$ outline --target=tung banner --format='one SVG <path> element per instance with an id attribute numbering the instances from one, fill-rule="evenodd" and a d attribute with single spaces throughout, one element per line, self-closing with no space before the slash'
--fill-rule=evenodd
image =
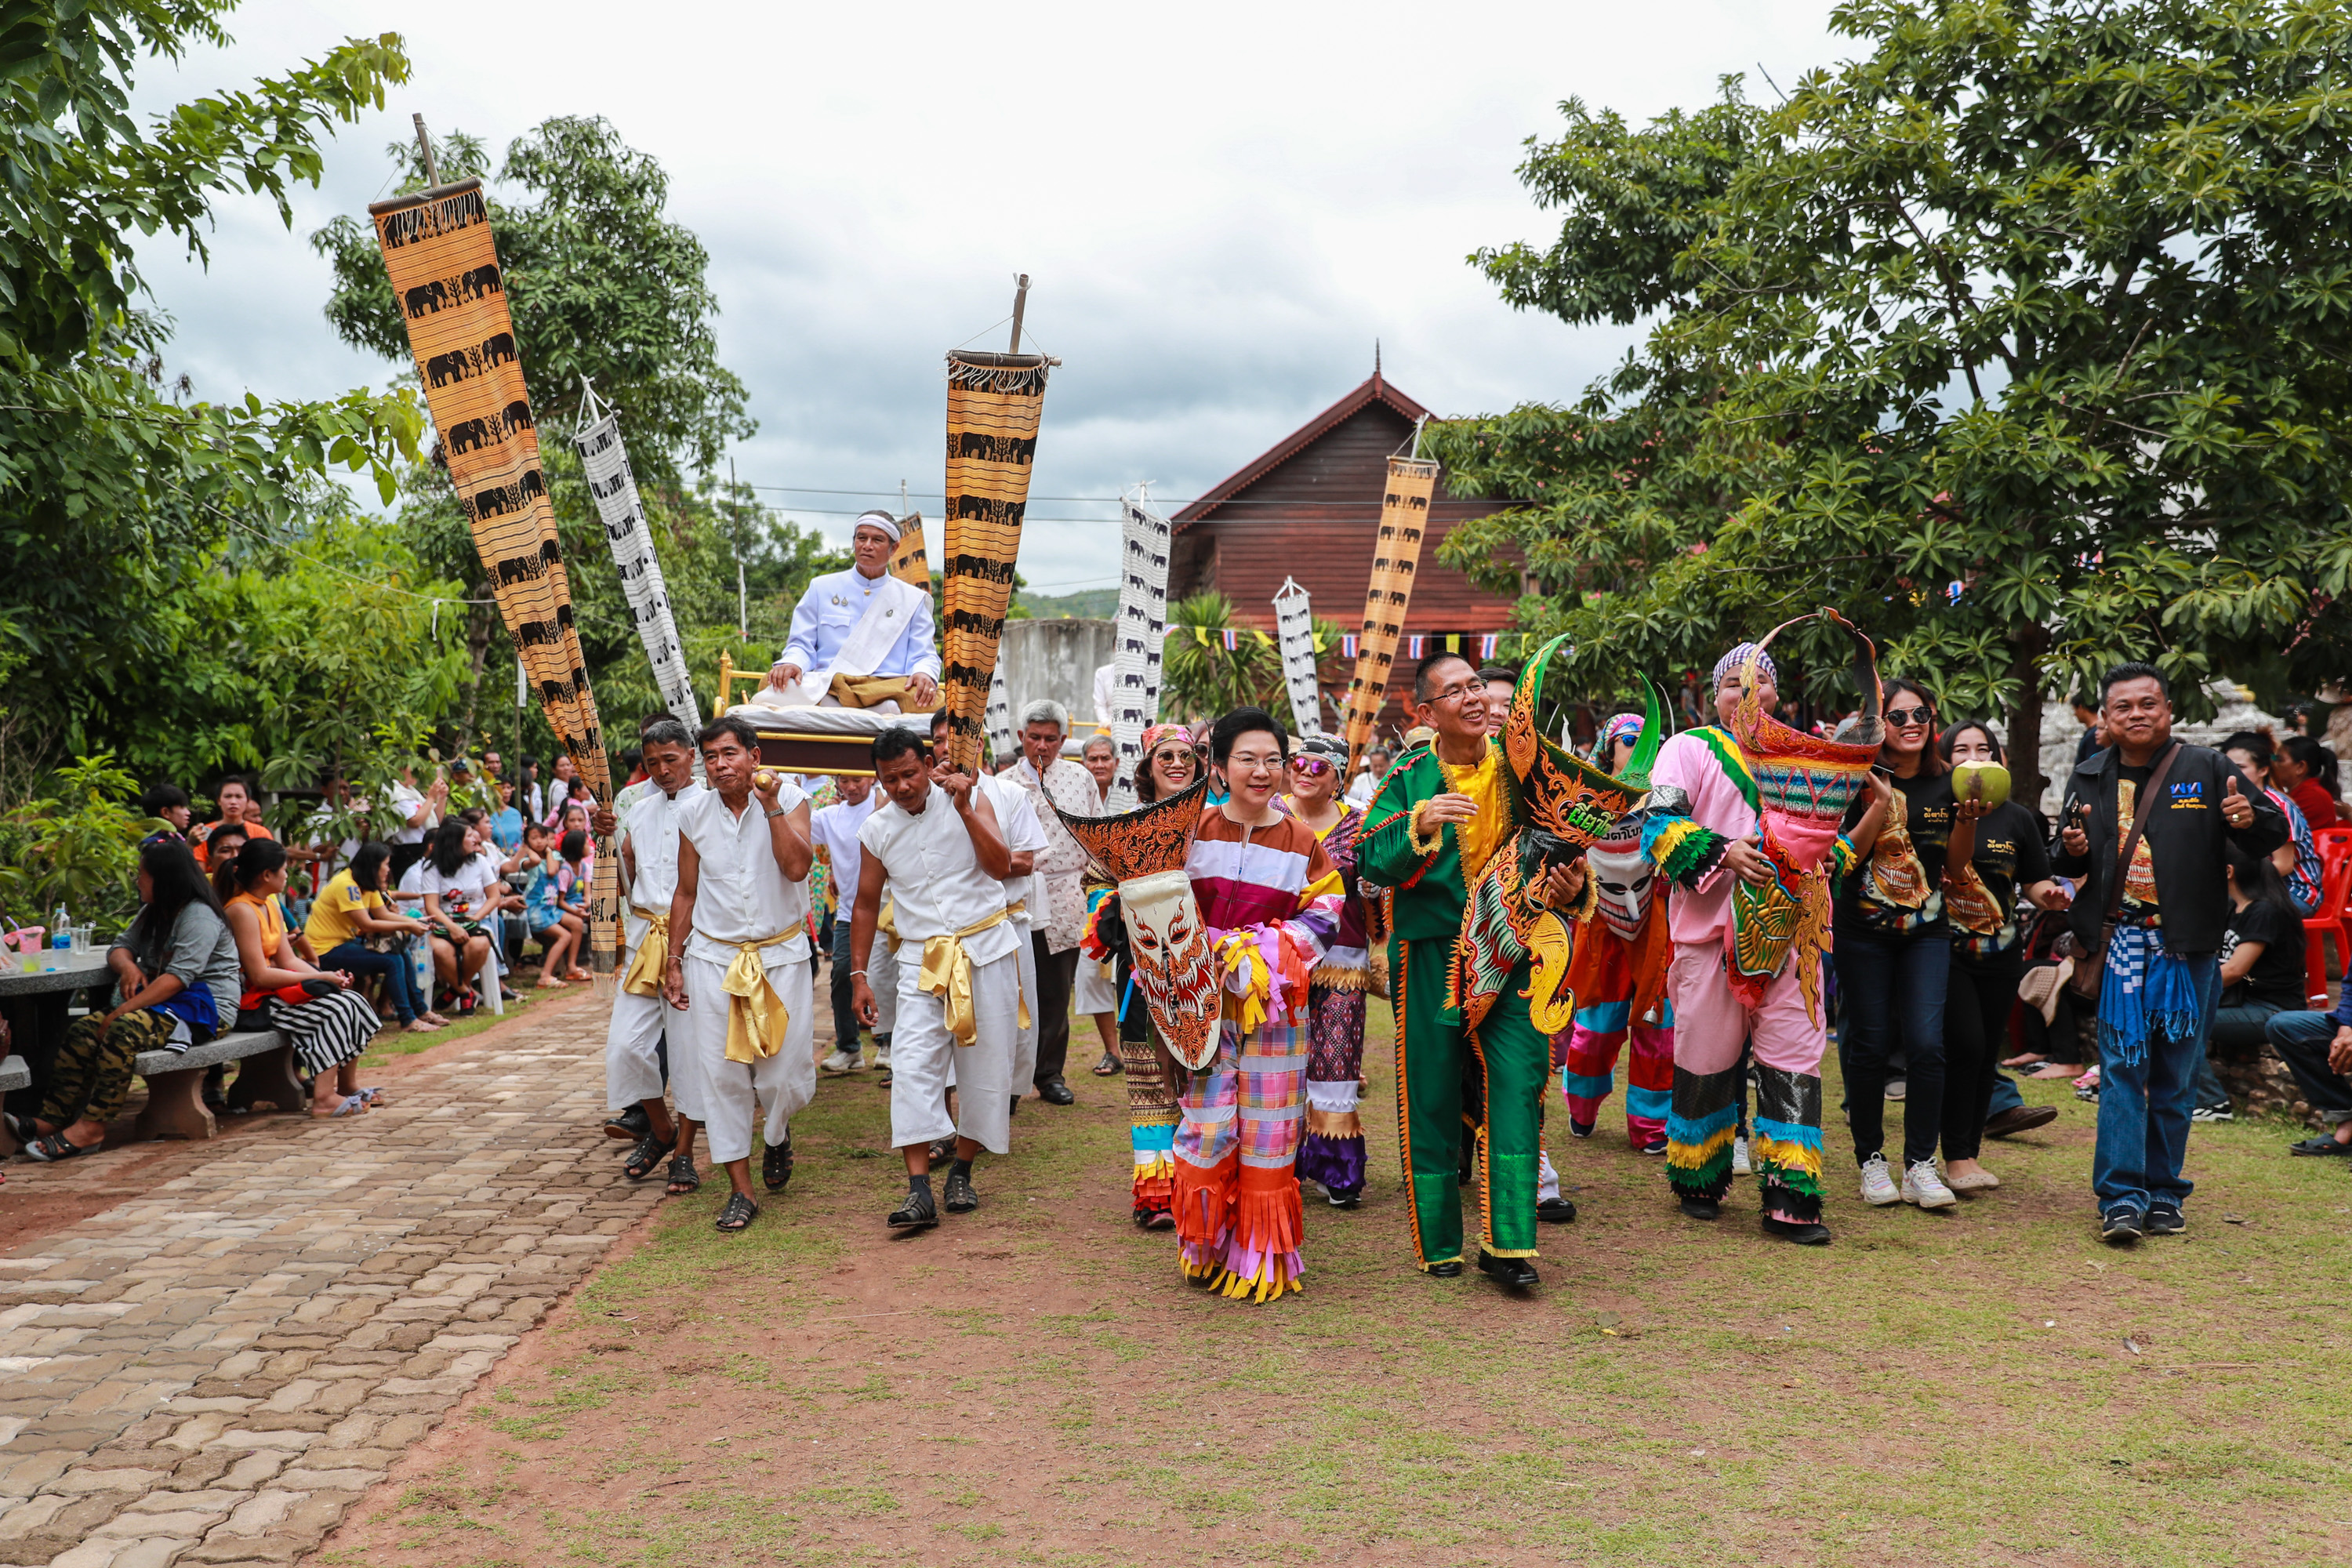
<path id="1" fill-rule="evenodd" d="M 1388 461 L 1388 474 L 1353 677 L 1350 682 L 1345 734 L 1349 751 L 1346 777 L 1353 777 L 1386 699 L 1391 668 L 1402 631 L 1439 466 L 1435 461 L 1391 457 Z"/>
<path id="2" fill-rule="evenodd" d="M 594 700 L 589 687 L 541 461 L 535 419 L 523 376 L 479 180 L 470 179 L 369 206 L 451 479 L 503 617 L 548 722 L 601 804 L 611 800 L 608 767 Z M 610 970 L 616 959 L 619 905 L 614 858 L 607 842 L 597 854 L 591 933 L 593 967 Z"/>
<path id="3" fill-rule="evenodd" d="M 1047 375 L 1044 356 L 959 352 L 950 353 L 945 491 L 941 708 L 950 715 L 950 761 L 976 773 L 986 762 L 988 691 L 1012 591 Z"/>

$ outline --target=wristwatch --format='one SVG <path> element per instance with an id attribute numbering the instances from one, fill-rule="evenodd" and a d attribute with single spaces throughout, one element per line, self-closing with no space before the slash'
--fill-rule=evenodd
<path id="1" fill-rule="evenodd" d="M 781 807 L 768 808 L 764 813 L 765 816 L 771 819 L 786 814 L 785 810 Z"/>

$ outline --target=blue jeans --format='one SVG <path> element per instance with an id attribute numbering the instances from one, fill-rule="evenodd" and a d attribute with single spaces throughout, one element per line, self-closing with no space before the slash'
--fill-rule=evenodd
<path id="1" fill-rule="evenodd" d="M 1903 1145 L 1904 1164 L 1933 1160 L 1942 1131 L 1946 1053 L 1944 1012 L 1950 969 L 1949 941 L 1945 934 L 1890 936 L 1853 929 L 1837 930 L 1833 957 L 1845 1004 L 1845 1022 L 1839 1033 L 1839 1053 L 1847 1092 L 1847 1110 L 1858 1164 L 1883 1152 L 1885 1091 L 1890 1053 L 1899 1042 L 1907 1058 Z"/>
<path id="2" fill-rule="evenodd" d="M 2209 954 L 2185 960 L 2199 995 L 2199 1020 L 2190 1038 L 2177 1041 L 2153 1033 L 2142 1061 L 2126 1066 L 2103 1046 L 2093 1186 L 2104 1215 L 2124 1208 L 2144 1212 L 2156 1203 L 2181 1207 L 2193 1187 L 2180 1174 L 2189 1128 L 2196 1073 L 2204 1055 L 2220 989 L 2218 957 Z"/>
<path id="3" fill-rule="evenodd" d="M 346 970 L 360 979 L 380 975 L 385 982 L 386 994 L 402 1024 L 412 1023 L 425 1007 L 425 1001 L 415 994 L 414 970 L 405 952 L 380 952 L 370 950 L 362 942 L 352 941 L 340 944 L 320 957 L 320 967 L 326 971 Z"/>

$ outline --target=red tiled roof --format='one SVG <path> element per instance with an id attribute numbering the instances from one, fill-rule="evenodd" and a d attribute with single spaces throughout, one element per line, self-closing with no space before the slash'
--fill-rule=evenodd
<path id="1" fill-rule="evenodd" d="M 1374 402 L 1383 403 L 1407 419 L 1416 421 L 1431 416 L 1430 411 L 1387 382 L 1378 369 L 1370 378 L 1276 445 L 1207 490 L 1203 495 L 1176 513 L 1171 521 L 1177 532 L 1192 523 L 1206 520 L 1227 502 Z"/>

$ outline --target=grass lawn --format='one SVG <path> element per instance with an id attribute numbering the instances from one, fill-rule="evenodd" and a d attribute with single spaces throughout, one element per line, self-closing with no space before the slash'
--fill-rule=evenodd
<path id="1" fill-rule="evenodd" d="M 1571 1145 L 1555 1107 L 1551 1149 L 1584 1212 L 1572 1226 L 1545 1229 L 1541 1291 L 1512 1300 L 1479 1277 L 1433 1281 L 1412 1269 L 1398 1181 L 1384 1019 L 1371 1059 L 1372 1188 L 1354 1214 L 1308 1203 L 1307 1293 L 1262 1309 L 1203 1297 L 1181 1284 L 1171 1240 L 1129 1225 L 1123 1096 L 1080 1071 L 1076 1110 L 1024 1103 L 1013 1158 L 982 1165 L 982 1210 L 903 1241 L 881 1226 L 902 1184 L 872 1075 L 827 1081 L 796 1125 L 799 1174 L 742 1238 L 711 1231 L 724 1180 L 664 1207 L 640 1247 L 607 1266 L 338 1532 L 322 1562 L 537 1564 L 1338 1563 L 2266 1564 L 2340 1562 L 2352 1549 L 2352 1338 L 2344 1331 L 2352 1279 L 2352 1176 L 2339 1162 L 2286 1158 L 2292 1127 L 2258 1121 L 2195 1131 L 2190 1234 L 2118 1253 L 2096 1243 L 2087 1182 L 2092 1116 L 2061 1083 L 2026 1089 L 2063 1107 L 2053 1128 L 1987 1152 L 2007 1185 L 1947 1216 L 1861 1205 L 1845 1163 L 1832 1160 L 1832 1248 L 1798 1250 L 1760 1237 L 1747 1181 L 1713 1226 L 1675 1214 L 1659 1167 L 1608 1134 Z"/>

